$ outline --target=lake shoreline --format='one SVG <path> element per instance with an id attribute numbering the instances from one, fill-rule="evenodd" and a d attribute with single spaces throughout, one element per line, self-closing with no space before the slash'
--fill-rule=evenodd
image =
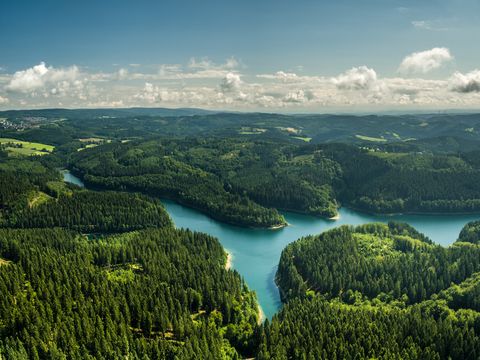
<path id="1" fill-rule="evenodd" d="M 226 249 L 224 250 L 227 255 L 227 257 L 225 265 L 225 270 L 230 270 L 232 268 L 233 258 L 232 254 L 227 250 Z"/>
<path id="2" fill-rule="evenodd" d="M 477 215 L 480 216 L 480 211 L 476 211 L 468 212 L 464 211 L 460 212 L 432 212 L 412 211 L 408 211 L 388 213 L 376 212 L 371 211 L 353 206 L 349 205 L 345 205 L 344 208 L 357 212 L 378 217 L 385 217 L 406 216 L 410 215 L 419 216 L 446 216 L 444 217 L 453 216 L 473 216 Z"/>
<path id="3" fill-rule="evenodd" d="M 282 306 L 281 297 L 281 292 L 274 282 L 275 270 L 283 250 L 290 243 L 302 237 L 318 234 L 331 228 L 343 225 L 355 226 L 367 223 L 397 221 L 408 223 L 440 245 L 448 246 L 454 242 L 464 225 L 469 221 L 478 220 L 477 216 L 471 214 L 465 215 L 435 217 L 431 216 L 401 216 L 383 217 L 371 216 L 362 211 L 357 211 L 347 205 L 340 207 L 338 212 L 341 217 L 339 221 L 333 221 L 326 218 L 295 212 L 288 212 L 282 213 L 290 226 L 285 227 L 280 231 L 272 231 L 265 228 L 248 228 L 234 225 L 214 219 L 203 212 L 182 204 L 172 199 L 161 198 L 163 205 L 177 228 L 188 228 L 192 230 L 207 233 L 217 238 L 225 250 L 226 254 L 222 268 L 228 264 L 241 274 L 249 288 L 257 293 L 257 298 L 265 317 L 270 319 Z M 228 252 L 232 256 L 228 260 Z"/>
<path id="4" fill-rule="evenodd" d="M 258 315 L 257 324 L 260 325 L 265 321 L 266 317 L 261 306 L 259 302 L 257 300 L 257 313 Z"/>

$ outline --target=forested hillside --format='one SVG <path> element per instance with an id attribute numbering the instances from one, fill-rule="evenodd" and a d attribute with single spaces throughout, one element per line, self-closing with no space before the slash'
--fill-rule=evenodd
<path id="1" fill-rule="evenodd" d="M 207 235 L 174 228 L 168 215 L 159 201 L 133 193 L 91 191 L 64 184 L 60 179 L 60 173 L 35 159 L 4 159 L 0 164 L 1 201 L 0 258 L 0 357 L 7 360 L 28 359 L 194 359 L 198 358 L 227 359 L 253 355 L 256 351 L 259 316 L 255 294 L 249 290 L 238 273 L 225 269 L 226 255 L 218 240 Z"/>
<path id="2" fill-rule="evenodd" d="M 472 150 L 480 150 L 478 114 L 422 114 L 400 115 L 367 115 L 363 116 L 347 115 L 320 114 L 291 115 L 268 113 L 218 113 L 195 109 L 151 109 L 134 108 L 130 109 L 80 109 L 76 110 L 56 109 L 9 111 L 0 112 L 0 117 L 6 118 L 11 125 L 0 127 L 0 135 L 6 137 L 19 137 L 23 140 L 43 142 L 57 146 L 83 138 L 90 138 L 94 137 L 115 140 L 146 138 L 154 136 L 174 137 L 193 136 L 204 137 L 217 136 L 223 138 L 239 138 L 251 140 L 278 140 L 295 144 L 309 143 L 342 143 L 370 145 L 378 147 L 388 144 L 408 145 L 411 151 L 433 150 L 446 153 L 455 152 L 459 149 L 466 152 L 465 145 Z"/>
<path id="3" fill-rule="evenodd" d="M 57 229 L 0 230 L 0 287 L 2 294 L 0 305 L 0 354 L 7 359 L 112 359 L 116 358 L 161 359 L 182 359 L 235 357 L 235 347 L 246 354 L 255 346 L 249 342 L 257 324 L 256 302 L 254 295 L 248 291 L 238 274 L 224 269 L 225 255 L 217 240 L 210 236 L 166 227 L 108 237 L 98 237 L 91 240 L 75 232 Z"/>
<path id="4" fill-rule="evenodd" d="M 175 229 L 159 198 L 169 198 L 225 222 L 247 227 L 281 227 L 287 225 L 280 209 L 325 217 L 335 216 L 339 206 L 349 206 L 371 212 L 455 213 L 480 211 L 480 148 L 476 115 L 374 116 L 291 116 L 272 114 L 220 114 L 184 109 L 179 114 L 153 109 L 136 109 L 68 111 L 56 109 L 37 112 L 7 112 L 0 137 L 49 145 L 44 155 L 24 151 L 20 144 L 0 147 L 0 359 L 241 359 L 480 359 L 480 226 L 478 221 L 467 224 L 453 245 L 442 248 L 408 225 L 396 223 L 343 227 L 293 242 L 282 253 L 276 277 L 285 306 L 273 319 L 260 326 L 256 297 L 237 272 L 225 269 L 227 257 L 219 242 L 208 235 Z M 87 190 L 63 182 L 59 170 L 67 167 L 87 184 Z"/>
<path id="5" fill-rule="evenodd" d="M 450 155 L 423 153 L 390 152 L 341 144 L 313 145 L 295 145 L 279 141 L 250 141 L 231 138 L 227 139 L 212 138 L 204 139 L 193 138 L 172 140 L 162 139 L 107 144 L 73 153 L 69 160 L 72 168 L 92 186 L 118 190 L 127 189 L 162 197 L 168 197 L 200 210 L 220 220 L 246 226 L 259 226 L 263 227 L 280 225 L 285 222 L 272 208 L 328 217 L 337 215 L 337 207 L 341 204 L 376 213 L 392 213 L 407 212 L 430 213 L 480 212 L 480 166 L 470 154 Z"/>
<path id="6" fill-rule="evenodd" d="M 478 299 L 479 290 L 480 246 L 458 241 L 448 248 L 438 246 L 406 224 L 391 223 L 387 225 L 379 224 L 369 224 L 354 228 L 345 226 L 314 236 L 301 239 L 291 244 L 283 251 L 277 273 L 277 282 L 287 303 L 271 323 L 265 325 L 259 359 L 284 359 L 295 358 L 318 359 L 362 359 L 369 358 L 392 359 L 477 359 L 480 355 L 480 332 L 478 325 L 480 318 Z"/>
<path id="7" fill-rule="evenodd" d="M 41 110 L 3 112 L 6 120 L 0 132 L 1 137 L 54 145 L 56 167 L 67 164 L 92 185 L 113 190 L 129 189 L 154 196 L 168 197 L 204 212 L 217 219 L 242 226 L 263 227 L 282 227 L 286 222 L 274 209 L 283 209 L 327 217 L 335 216 L 339 204 L 377 213 L 459 213 L 480 211 L 480 164 L 477 159 L 480 148 L 478 114 L 448 114 L 355 116 L 345 115 L 289 115 L 257 113 L 211 113 L 193 109 L 106 109 L 76 110 L 49 109 Z"/>

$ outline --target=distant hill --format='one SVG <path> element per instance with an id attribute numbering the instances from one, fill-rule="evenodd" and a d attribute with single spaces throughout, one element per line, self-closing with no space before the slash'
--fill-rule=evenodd
<path id="1" fill-rule="evenodd" d="M 187 116 L 213 114 L 217 112 L 207 110 L 192 108 L 146 108 L 136 107 L 134 108 L 97 109 L 64 109 L 60 108 L 48 109 L 18 110 L 1 111 L 0 116 L 11 118 L 32 117 L 63 118 L 102 117 L 100 116 L 109 117 L 142 116 Z"/>

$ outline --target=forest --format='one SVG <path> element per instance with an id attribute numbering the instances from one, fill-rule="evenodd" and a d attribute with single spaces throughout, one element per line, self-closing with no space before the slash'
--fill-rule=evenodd
<path id="1" fill-rule="evenodd" d="M 477 359 L 480 355 L 480 318 L 478 298 L 480 291 L 480 246 L 460 239 L 448 248 L 439 246 L 406 224 L 392 223 L 387 224 L 369 224 L 356 227 L 346 226 L 334 229 L 316 236 L 306 237 L 288 245 L 282 253 L 276 277 L 285 305 L 281 311 L 263 328 L 264 335 L 257 359 L 352 359 L 356 358 L 401 359 Z M 472 228 L 475 224 L 468 224 L 463 231 Z"/>
<path id="2" fill-rule="evenodd" d="M 278 227 L 286 223 L 276 210 L 285 210 L 325 217 L 335 217 L 339 206 L 344 205 L 374 213 L 464 213 L 480 211 L 480 165 L 471 154 L 392 153 L 344 144 L 296 145 L 279 141 L 256 141 L 233 138 L 188 138 L 170 139 L 159 138 L 151 140 L 107 144 L 72 153 L 68 159 L 71 169 L 91 186 L 105 189 L 138 191 L 148 195 L 171 198 L 202 211 L 219 220 L 244 226 L 265 227 Z"/>
<path id="3" fill-rule="evenodd" d="M 441 247 L 412 227 L 402 223 L 345 226 L 294 241 L 283 250 L 275 278 L 284 304 L 279 313 L 261 324 L 256 294 L 250 290 L 238 272 L 226 269 L 227 255 L 218 240 L 209 235 L 176 228 L 160 201 L 167 198 L 201 211 L 218 220 L 245 227 L 276 228 L 286 226 L 283 210 L 330 218 L 336 215 L 340 205 L 375 213 L 475 213 L 480 211 L 480 151 L 474 115 L 383 116 L 373 117 L 280 115 L 276 114 L 223 114 L 191 109 L 175 110 L 156 109 L 74 110 L 50 110 L 1 113 L 15 127 L 0 129 L 0 137 L 52 145 L 51 154 L 27 156 L 0 146 L 0 359 L 244 359 L 480 359 L 480 222 L 467 223 L 452 246 Z M 86 189 L 64 182 L 59 169 L 68 169 L 86 183 Z"/>
<path id="4" fill-rule="evenodd" d="M 252 355 L 256 348 L 259 317 L 256 298 L 237 272 L 225 269 L 226 255 L 218 240 L 208 235 L 175 228 L 161 203 L 155 199 L 129 192 L 96 192 L 59 182 L 60 173 L 37 159 L 12 160 L 7 158 L 0 163 L 1 200 L 0 249 L 0 357 L 7 359 L 193 359 L 197 358 L 234 359 Z"/>

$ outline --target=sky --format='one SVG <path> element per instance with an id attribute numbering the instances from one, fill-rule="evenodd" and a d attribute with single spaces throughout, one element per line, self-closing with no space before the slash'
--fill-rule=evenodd
<path id="1" fill-rule="evenodd" d="M 169 1 L 123 0 L 43 1 L 8 0 L 0 2 L 0 109 L 48 108 L 53 107 L 78 108 L 113 107 L 195 107 L 220 110 L 299 112 L 412 111 L 417 110 L 480 109 L 480 1 L 476 0 L 348 0 L 324 1 L 244 0 L 240 1 L 184 0 Z"/>

